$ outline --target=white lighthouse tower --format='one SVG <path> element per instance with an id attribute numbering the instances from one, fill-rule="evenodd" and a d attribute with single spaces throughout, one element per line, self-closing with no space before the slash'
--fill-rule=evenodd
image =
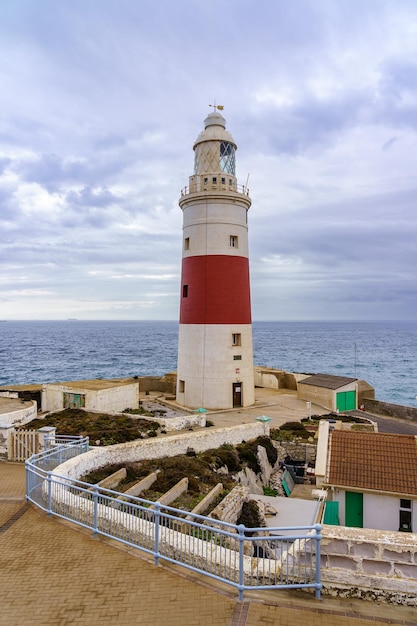
<path id="1" fill-rule="evenodd" d="M 223 409 L 254 404 L 254 379 L 248 245 L 248 224 L 247 215 L 251 202 L 247 188 L 237 184 L 235 173 L 235 153 L 237 147 L 233 138 L 225 128 L 226 122 L 216 106 L 204 121 L 205 128 L 198 136 L 194 146 L 195 158 L 194 173 L 189 179 L 189 186 L 182 191 L 179 205 L 183 212 L 183 244 L 177 378 L 177 402 L 191 408 Z"/>

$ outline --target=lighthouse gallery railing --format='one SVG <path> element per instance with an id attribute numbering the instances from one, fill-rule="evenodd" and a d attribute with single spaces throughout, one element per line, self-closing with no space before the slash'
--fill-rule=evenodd
<path id="1" fill-rule="evenodd" d="M 155 502 L 133 497 L 125 501 L 123 493 L 103 488 L 56 474 L 53 469 L 65 461 L 88 450 L 88 438 L 80 438 L 53 447 L 29 458 L 26 462 L 26 499 L 46 512 L 92 530 L 95 536 L 100 535 L 111 538 L 153 555 L 155 564 L 161 559 L 229 584 L 236 588 L 241 600 L 245 590 L 264 589 L 286 589 L 305 588 L 314 590 L 316 597 L 320 599 L 320 551 L 321 525 L 284 528 L 247 528 L 242 525 L 233 525 L 208 517 L 197 515 Z"/>

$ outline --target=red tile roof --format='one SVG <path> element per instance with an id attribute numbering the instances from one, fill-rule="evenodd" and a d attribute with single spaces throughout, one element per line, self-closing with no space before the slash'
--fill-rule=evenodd
<path id="1" fill-rule="evenodd" d="M 337 486 L 348 486 L 360 489 L 393 492 L 399 494 L 417 495 L 417 438 L 412 435 L 403 435 L 379 433 L 370 433 L 334 430 L 331 434 L 330 445 L 330 456 L 327 483 Z"/>

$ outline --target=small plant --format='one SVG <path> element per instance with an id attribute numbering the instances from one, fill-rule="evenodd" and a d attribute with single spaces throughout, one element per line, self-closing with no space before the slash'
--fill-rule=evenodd
<path id="1" fill-rule="evenodd" d="M 263 495 L 272 497 L 276 497 L 278 495 L 278 491 L 275 489 L 268 486 L 263 486 Z"/>

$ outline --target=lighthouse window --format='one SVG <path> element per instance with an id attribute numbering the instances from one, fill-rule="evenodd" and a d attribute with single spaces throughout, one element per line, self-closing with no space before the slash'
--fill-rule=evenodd
<path id="1" fill-rule="evenodd" d="M 182 294 L 184 298 L 187 298 L 188 296 L 188 284 L 184 284 L 186 285 L 183 285 L 183 294 Z"/>
<path id="2" fill-rule="evenodd" d="M 238 246 L 238 237 L 233 235 L 231 235 L 230 238 L 230 247 L 237 248 Z"/>
<path id="3" fill-rule="evenodd" d="M 212 182 L 213 184 L 217 184 L 217 177 L 212 177 Z"/>
<path id="4" fill-rule="evenodd" d="M 235 346 L 241 346 L 241 334 L 239 333 L 233 333 L 232 336 L 232 345 Z"/>
<path id="5" fill-rule="evenodd" d="M 227 178 L 223 177 L 221 179 L 221 184 L 224 185 L 226 184 L 226 179 Z"/>
<path id="6" fill-rule="evenodd" d="M 186 239 L 185 237 L 184 244 L 184 248 L 185 250 L 189 250 L 190 242 L 190 240 L 188 236 Z"/>
<path id="7" fill-rule="evenodd" d="M 235 149 L 232 143 L 222 141 L 220 145 L 220 167 L 222 171 L 231 174 L 235 175 Z"/>
<path id="8" fill-rule="evenodd" d="M 233 358 L 233 360 L 242 360 L 242 356 L 240 355 L 234 355 Z"/>

